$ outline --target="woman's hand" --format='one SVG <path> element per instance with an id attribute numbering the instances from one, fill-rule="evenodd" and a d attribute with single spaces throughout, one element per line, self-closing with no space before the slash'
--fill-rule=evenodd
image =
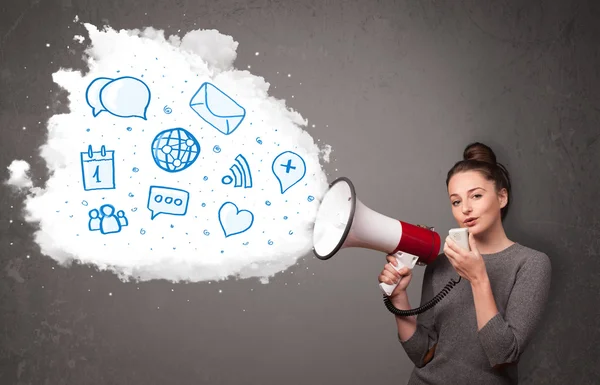
<path id="1" fill-rule="evenodd" d="M 398 266 L 398 262 L 395 255 L 387 255 L 386 259 L 388 262 L 379 276 L 378 279 L 380 283 L 385 283 L 391 285 L 398 283 L 389 297 L 392 298 L 405 291 L 411 280 L 412 276 L 412 270 L 407 267 L 404 267 L 398 271 L 392 266 Z"/>
<path id="2" fill-rule="evenodd" d="M 468 238 L 471 251 L 464 249 L 459 246 L 448 236 L 445 243 L 443 251 L 456 271 L 461 277 L 466 279 L 471 283 L 476 282 L 484 278 L 487 274 L 487 272 L 484 261 L 477 248 L 476 243 L 471 233 L 470 232 Z"/>

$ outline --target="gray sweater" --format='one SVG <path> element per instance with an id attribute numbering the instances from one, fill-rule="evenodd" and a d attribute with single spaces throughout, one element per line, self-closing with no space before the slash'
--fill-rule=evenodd
<path id="1" fill-rule="evenodd" d="M 517 362 L 531 339 L 542 316 L 548 298 L 551 276 L 551 262 L 546 254 L 519 244 L 515 243 L 498 253 L 482 255 L 499 313 L 492 318 L 478 331 L 475 307 L 470 282 L 463 278 L 437 305 L 425 312 L 417 315 L 417 330 L 407 341 L 398 340 L 415 366 L 407 385 L 428 384 L 467 384 L 471 385 L 518 384 Z M 439 293 L 452 278 L 456 280 L 460 277 L 443 252 L 425 270 L 422 289 L 421 306 Z M 427 351 L 437 343 L 435 354 L 426 365 L 423 361 Z"/>

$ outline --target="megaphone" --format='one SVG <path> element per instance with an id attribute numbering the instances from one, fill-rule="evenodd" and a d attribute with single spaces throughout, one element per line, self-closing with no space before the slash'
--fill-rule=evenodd
<path id="1" fill-rule="evenodd" d="M 327 260 L 343 248 L 357 247 L 371 249 L 395 256 L 399 265 L 394 267 L 397 271 L 406 266 L 411 269 L 417 264 L 425 266 L 433 262 L 439 253 L 440 245 L 440 237 L 433 229 L 425 228 L 385 216 L 367 207 L 357 198 L 354 186 L 348 178 L 340 177 L 331 183 L 318 209 L 313 231 L 313 251 L 316 257 L 322 260 Z M 397 284 L 391 285 L 380 283 L 380 287 L 384 294 L 390 296 Z"/>

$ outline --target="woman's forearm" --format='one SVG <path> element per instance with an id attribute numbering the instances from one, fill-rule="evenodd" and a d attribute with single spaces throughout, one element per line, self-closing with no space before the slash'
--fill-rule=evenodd
<path id="1" fill-rule="evenodd" d="M 399 336 L 402 341 L 406 341 L 413 335 L 416 330 L 417 326 L 416 316 L 395 316 Z M 397 308 L 403 310 L 410 310 L 411 306 L 409 302 L 408 296 L 406 292 L 403 293 L 394 298 L 393 305 Z"/>
<path id="2" fill-rule="evenodd" d="M 471 282 L 471 286 L 474 300 L 478 329 L 478 331 L 486 325 L 489 320 L 495 316 L 498 312 L 498 311 L 487 274 L 483 277 Z"/>

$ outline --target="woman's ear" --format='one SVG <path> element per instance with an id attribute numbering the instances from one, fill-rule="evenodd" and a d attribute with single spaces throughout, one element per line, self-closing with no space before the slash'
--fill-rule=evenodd
<path id="1" fill-rule="evenodd" d="M 508 193 L 506 188 L 504 188 L 498 193 L 498 197 L 501 208 L 503 208 L 507 205 L 508 201 Z"/>

